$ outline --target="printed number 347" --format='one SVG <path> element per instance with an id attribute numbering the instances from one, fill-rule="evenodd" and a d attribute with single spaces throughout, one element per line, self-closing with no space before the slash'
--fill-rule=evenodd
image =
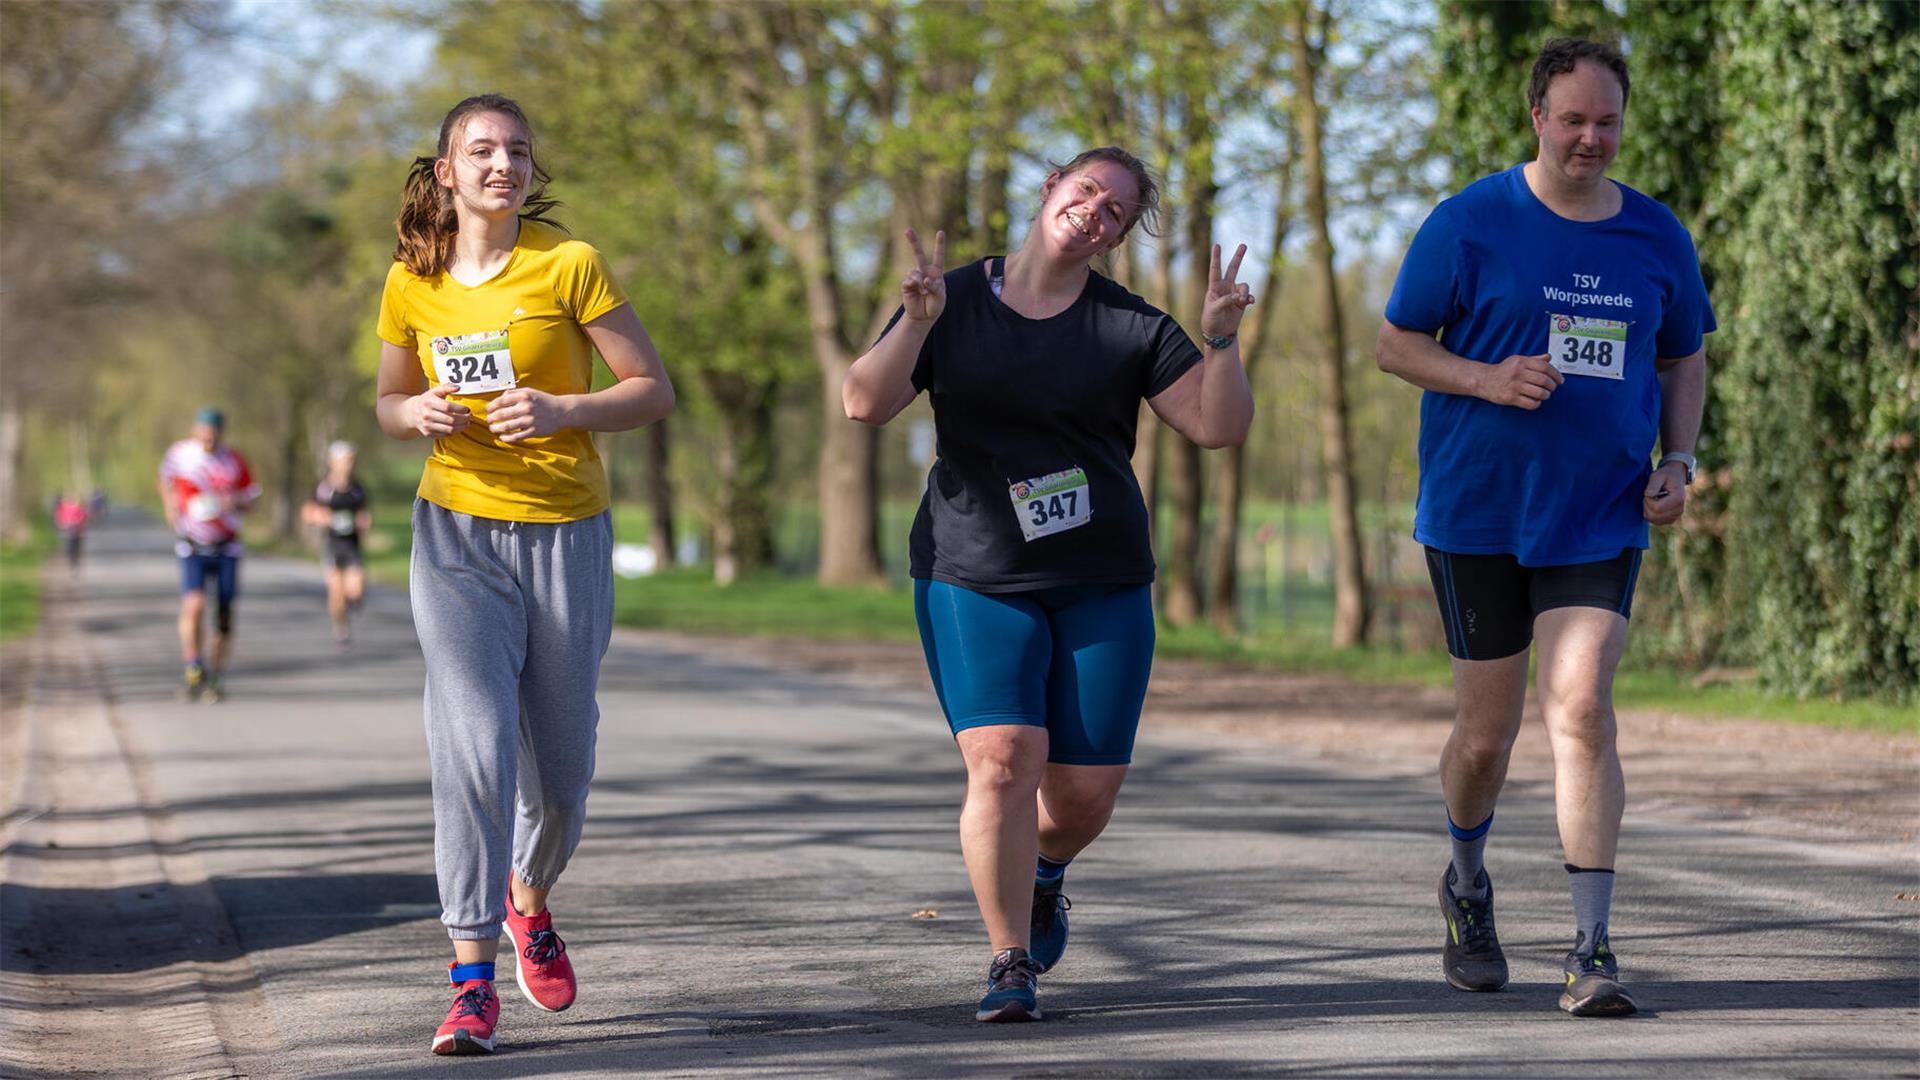
<path id="1" fill-rule="evenodd" d="M 1045 525 L 1049 519 L 1060 520 L 1070 517 L 1075 513 L 1077 502 L 1077 491 L 1068 491 L 1047 499 L 1035 499 L 1028 502 L 1027 509 L 1033 515 L 1032 523 L 1035 527 Z"/>

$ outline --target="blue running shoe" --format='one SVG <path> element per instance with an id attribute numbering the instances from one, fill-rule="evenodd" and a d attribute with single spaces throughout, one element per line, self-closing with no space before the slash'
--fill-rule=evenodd
<path id="1" fill-rule="evenodd" d="M 1071 902 L 1062 892 L 1063 880 L 1057 879 L 1049 883 L 1035 885 L 1031 915 L 1030 940 L 1030 958 L 1038 967 L 1038 971 L 1044 974 L 1056 966 L 1064 952 L 1069 935 L 1067 912 L 1071 907 Z"/>
<path id="2" fill-rule="evenodd" d="M 1037 977 L 1041 970 L 1025 949 L 1009 948 L 994 955 L 989 971 L 989 991 L 982 1000 L 975 1018 L 983 1022 L 1021 1022 L 1042 1020 L 1042 1015 L 1036 1000 Z"/>
<path id="3" fill-rule="evenodd" d="M 1637 1005 L 1618 980 L 1618 961 L 1611 951 L 1604 924 L 1600 924 L 1592 944 L 1586 942 L 1584 933 L 1578 934 L 1574 950 L 1567 955 L 1564 967 L 1566 987 L 1559 1001 L 1560 1008 L 1573 1016 L 1586 1017 L 1622 1017 L 1637 1013 Z"/>

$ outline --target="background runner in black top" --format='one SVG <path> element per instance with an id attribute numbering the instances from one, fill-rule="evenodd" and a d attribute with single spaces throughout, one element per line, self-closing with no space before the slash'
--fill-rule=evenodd
<path id="1" fill-rule="evenodd" d="M 329 613 L 336 643 L 345 649 L 350 643 L 349 613 L 361 604 L 365 593 L 365 574 L 360 538 L 371 526 L 366 492 L 354 476 L 356 454 L 353 445 L 338 440 L 329 447 L 327 473 L 314 490 L 303 515 L 308 524 L 321 530 L 325 538 L 324 565 L 326 577 Z"/>
<path id="2" fill-rule="evenodd" d="M 930 393 L 939 448 L 910 538 L 911 574 L 987 592 L 1021 591 L 1063 584 L 1147 584 L 1155 575 L 1145 507 L 1131 464 L 1140 401 L 1163 392 L 1203 357 L 1175 320 L 1106 277 L 1090 272 L 1080 297 L 1064 311 L 1042 320 L 1023 317 L 995 295 L 990 283 L 1000 259 L 989 259 L 947 273 L 948 306 L 921 349 L 912 377 L 913 389 Z M 1078 467 L 1087 473 L 1088 524 L 1027 541 L 1008 488 L 1017 482 Z"/>

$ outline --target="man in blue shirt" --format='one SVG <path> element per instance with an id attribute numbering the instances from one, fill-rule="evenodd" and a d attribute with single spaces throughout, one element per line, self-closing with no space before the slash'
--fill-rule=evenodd
<path id="1" fill-rule="evenodd" d="M 1607 930 L 1624 791 L 1611 698 L 1648 524 L 1671 525 L 1683 513 L 1705 393 L 1704 334 L 1716 328 L 1691 238 L 1665 206 L 1605 177 L 1618 147 L 1629 91 L 1628 67 L 1615 48 L 1564 38 L 1547 43 L 1534 65 L 1527 98 L 1539 147 L 1536 159 L 1478 181 L 1439 205 L 1420 228 L 1399 272 L 1376 347 L 1380 369 L 1423 388 L 1415 538 L 1424 544 L 1453 663 L 1458 715 L 1440 763 L 1453 855 L 1438 891 L 1449 929 L 1442 961 L 1448 983 L 1462 990 L 1498 991 L 1508 980 L 1496 934 L 1483 850 L 1525 704 L 1530 647 L 1538 640 L 1538 693 L 1555 760 L 1556 806 L 1577 924 L 1559 1007 L 1578 1016 L 1620 1016 L 1637 1010 L 1620 981 Z M 1664 455 L 1652 465 L 1656 435 Z"/>

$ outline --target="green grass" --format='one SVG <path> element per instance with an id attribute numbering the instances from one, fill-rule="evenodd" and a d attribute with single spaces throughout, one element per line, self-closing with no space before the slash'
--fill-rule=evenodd
<path id="1" fill-rule="evenodd" d="M 38 628 L 40 608 L 41 572 L 44 563 L 54 546 L 54 539 L 49 529 L 36 525 L 30 539 L 20 544 L 0 544 L 0 640 L 11 641 L 29 636 Z"/>
<path id="2" fill-rule="evenodd" d="M 1747 719 L 1875 731 L 1891 734 L 1920 735 L 1920 707 L 1872 701 L 1803 699 L 1770 693 L 1754 683 L 1694 686 L 1692 673 L 1662 668 L 1623 670 L 1615 680 L 1615 701 L 1620 708 L 1673 712 L 1687 715 L 1728 719 Z"/>
<path id="3" fill-rule="evenodd" d="M 714 584 L 706 568 L 675 568 L 645 579 L 616 578 L 616 619 L 619 625 L 699 633 L 846 640 L 916 641 L 911 592 L 905 588 L 832 588 L 805 577 L 763 573 L 724 587 Z M 1161 656 L 1376 683 L 1395 682 L 1441 687 L 1450 685 L 1450 662 L 1442 651 L 1405 651 L 1387 646 L 1338 650 L 1327 642 L 1332 610 L 1330 586 L 1299 581 L 1292 584 L 1283 616 L 1278 587 L 1250 596 L 1251 634 L 1228 638 L 1207 627 L 1160 627 L 1157 653 Z M 1619 707 L 1713 718 L 1750 719 L 1907 734 L 1920 733 L 1920 709 L 1870 701 L 1800 700 L 1770 693 L 1753 684 L 1695 686 L 1691 672 L 1630 662 L 1616 678 L 1615 697 Z M 367 542 L 369 574 L 382 583 L 405 587 L 410 547 L 410 505 L 396 502 L 375 507 L 373 535 Z M 644 542 L 649 532 L 645 508 L 624 505 L 615 508 L 615 535 L 620 542 Z M 14 587 L 13 563 L 8 561 L 7 590 Z M 35 567 L 52 540 L 43 537 L 41 554 L 32 557 Z M 287 554 L 310 555 L 305 548 L 294 545 Z M 12 620 L 14 604 L 8 591 L 7 618 Z"/>
<path id="4" fill-rule="evenodd" d="M 1206 626 L 1178 628 L 1162 623 L 1158 630 L 1156 656 L 1200 660 L 1292 673 L 1334 676 L 1362 682 L 1399 682 L 1441 686 L 1450 684 L 1450 663 L 1444 652 L 1409 652 L 1386 648 L 1337 649 L 1330 644 L 1327 630 L 1298 628 L 1231 639 Z"/>
<path id="5" fill-rule="evenodd" d="M 917 641 L 911 593 L 899 588 L 838 588 L 819 585 L 811 580 L 766 575 L 747 578 L 725 587 L 714 584 L 707 572 L 692 569 L 670 571 L 645 578 L 616 580 L 616 620 L 620 625 L 726 635 L 763 635 L 820 639 Z"/>

